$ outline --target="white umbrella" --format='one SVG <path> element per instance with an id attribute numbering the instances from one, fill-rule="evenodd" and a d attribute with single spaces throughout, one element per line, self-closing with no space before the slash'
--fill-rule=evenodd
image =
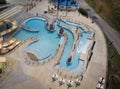
<path id="1" fill-rule="evenodd" d="M 60 78 L 59 83 L 61 85 L 65 83 L 65 80 L 62 78 Z"/>
<path id="2" fill-rule="evenodd" d="M 69 80 L 68 81 L 67 86 L 70 87 L 74 86 L 73 85 L 73 81 Z"/>
<path id="3" fill-rule="evenodd" d="M 80 79 L 76 79 L 75 81 L 76 85 L 80 85 Z"/>
<path id="4" fill-rule="evenodd" d="M 54 81 L 58 79 L 58 75 L 57 74 L 53 74 L 52 78 L 53 80 Z"/>

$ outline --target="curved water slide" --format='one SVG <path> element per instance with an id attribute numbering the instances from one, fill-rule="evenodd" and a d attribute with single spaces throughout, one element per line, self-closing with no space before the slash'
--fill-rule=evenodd
<path id="1" fill-rule="evenodd" d="M 0 22 L 0 24 L 3 24 L 4 22 L 8 22 L 12 24 L 12 27 L 8 29 L 1 32 L 0 33 L 0 53 L 6 53 L 13 49 L 14 48 L 21 43 L 21 41 L 14 38 L 13 38 L 10 40 L 4 43 L 3 40 L 3 36 L 15 30 L 18 26 L 16 22 L 16 21 L 9 19 L 2 19 Z"/>

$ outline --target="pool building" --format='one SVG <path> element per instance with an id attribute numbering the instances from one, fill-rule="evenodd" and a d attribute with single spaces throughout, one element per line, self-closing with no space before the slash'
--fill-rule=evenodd
<path id="1" fill-rule="evenodd" d="M 78 1 L 76 0 L 53 0 L 53 2 L 56 6 L 56 7 L 60 9 L 58 10 L 68 10 L 66 11 L 77 10 L 78 8 Z"/>

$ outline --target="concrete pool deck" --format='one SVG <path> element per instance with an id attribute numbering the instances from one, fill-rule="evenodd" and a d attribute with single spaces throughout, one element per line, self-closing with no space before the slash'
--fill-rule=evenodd
<path id="1" fill-rule="evenodd" d="M 52 82 L 52 76 L 54 73 L 54 68 L 50 65 L 53 65 L 55 61 L 52 60 L 47 63 L 43 64 L 32 64 L 28 62 L 25 61 L 23 55 L 24 51 L 23 50 L 26 45 L 30 42 L 29 38 L 24 44 L 17 48 L 9 54 L 5 55 L 8 60 L 10 60 L 15 61 L 11 64 L 14 66 L 12 66 L 10 74 L 0 83 L 0 89 L 50 89 L 51 86 L 51 89 L 67 89 L 67 87 L 66 83 L 62 85 L 59 88 L 59 85 L 58 80 L 54 82 Z M 73 18 L 70 20 L 79 21 L 80 21 L 94 28 L 96 34 L 95 39 L 96 43 L 93 50 L 93 55 L 86 71 L 84 74 L 84 77 L 82 81 L 80 86 L 76 87 L 75 88 L 75 83 L 72 88 L 71 86 L 70 89 L 96 89 L 96 85 L 98 84 L 98 80 L 101 76 L 106 77 L 107 56 L 107 52 L 105 39 L 103 34 L 102 32 L 96 23 L 90 23 L 92 22 L 90 18 L 86 18 L 80 15 L 76 12 L 68 12 L 67 17 L 65 17 L 63 13 L 66 13 L 64 12 L 59 12 L 60 17 L 67 18 Z M 36 13 L 43 14 L 44 11 L 47 7 L 47 1 L 45 1 L 43 0 L 42 2 L 38 3 L 37 7 L 33 8 L 29 13 L 36 14 Z M 67 75 L 67 79 L 70 79 L 71 75 Z M 52 16 L 49 15 L 51 19 Z M 61 50 L 62 52 L 62 49 Z"/>

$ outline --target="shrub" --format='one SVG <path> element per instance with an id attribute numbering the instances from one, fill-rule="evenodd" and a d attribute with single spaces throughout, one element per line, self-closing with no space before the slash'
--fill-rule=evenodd
<path id="1" fill-rule="evenodd" d="M 0 4 L 6 4 L 6 0 L 0 0 Z"/>
<path id="2" fill-rule="evenodd" d="M 102 12 L 104 8 L 103 5 L 100 5 L 98 9 L 98 12 Z"/>
<path id="3" fill-rule="evenodd" d="M 80 7 L 79 6 L 78 12 L 82 14 L 83 16 L 88 17 L 88 14 L 86 10 Z"/>

